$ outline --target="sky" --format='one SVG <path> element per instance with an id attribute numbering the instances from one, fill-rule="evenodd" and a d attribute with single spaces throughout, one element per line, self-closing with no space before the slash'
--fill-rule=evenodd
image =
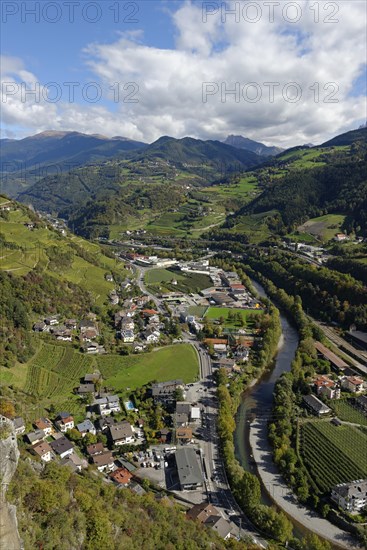
<path id="1" fill-rule="evenodd" d="M 185 0 L 102 0 L 43 0 L 37 1 L 1 0 L 1 137 L 18 139 L 47 130 L 67 130 L 109 136 L 122 136 L 151 143 L 164 134 L 179 138 L 187 136 L 203 139 L 224 139 L 228 134 L 242 135 L 270 145 L 286 147 L 307 143 L 320 143 L 336 135 L 364 124 L 367 118 L 366 96 L 367 4 L 365 0 L 330 1 L 326 0 L 259 0 L 207 1 Z"/>

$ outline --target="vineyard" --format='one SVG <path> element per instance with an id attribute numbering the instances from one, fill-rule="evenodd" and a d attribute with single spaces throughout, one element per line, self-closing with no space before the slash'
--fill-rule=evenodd
<path id="1" fill-rule="evenodd" d="M 63 394 L 72 392 L 73 388 L 78 384 L 80 379 L 86 373 L 92 370 L 93 361 L 91 357 L 83 355 L 69 347 L 60 346 L 47 344 L 43 344 L 39 352 L 31 361 L 28 366 L 27 378 L 24 389 L 25 392 L 40 398 L 48 398 L 61 396 Z"/>
<path id="2" fill-rule="evenodd" d="M 301 428 L 300 450 L 303 461 L 310 474 L 322 492 L 327 492 L 335 485 L 342 482 L 346 482 L 367 477 L 367 436 L 359 430 L 349 426 L 335 426 L 327 422 L 306 422 Z"/>
<path id="3" fill-rule="evenodd" d="M 354 407 L 346 400 L 341 399 L 339 400 L 334 400 L 333 407 L 339 419 L 345 421 L 359 424 L 367 427 L 367 417 L 360 411 Z"/>

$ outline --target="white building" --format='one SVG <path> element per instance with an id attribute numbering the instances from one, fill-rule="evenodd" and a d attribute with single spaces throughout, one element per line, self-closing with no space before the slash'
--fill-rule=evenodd
<path id="1" fill-rule="evenodd" d="M 336 485 L 332 490 L 331 495 L 331 499 L 335 502 L 344 510 L 352 514 L 358 514 L 363 508 L 367 506 L 367 479 L 364 479 Z"/>

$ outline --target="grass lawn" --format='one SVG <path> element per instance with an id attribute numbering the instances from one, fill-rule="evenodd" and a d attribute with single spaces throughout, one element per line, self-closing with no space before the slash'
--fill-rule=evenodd
<path id="1" fill-rule="evenodd" d="M 190 315 L 194 315 L 195 317 L 202 318 L 205 314 L 208 309 L 208 306 L 190 306 L 188 309 L 188 314 Z"/>
<path id="2" fill-rule="evenodd" d="M 229 312 L 236 313 L 240 313 L 242 317 L 246 324 L 245 326 L 250 327 L 252 326 L 248 319 L 250 315 L 255 314 L 260 315 L 264 310 L 254 309 L 245 309 L 229 308 L 213 307 L 209 307 L 205 315 L 205 317 L 212 320 L 216 320 L 220 318 L 220 317 L 224 317 L 225 321 L 224 326 L 230 328 L 240 327 L 240 323 L 229 322 L 227 319 Z"/>
<path id="3" fill-rule="evenodd" d="M 133 390 L 144 385 L 153 380 L 162 381 L 177 379 L 182 379 L 185 383 L 192 382 L 197 379 L 199 372 L 199 366 L 197 354 L 194 348 L 189 344 L 178 344 L 178 345 L 166 347 L 146 354 L 126 356 L 101 356 L 97 358 L 98 367 L 102 374 L 106 380 L 106 385 L 113 388 L 118 391 L 124 390 L 128 387 Z"/>
<path id="4" fill-rule="evenodd" d="M 359 424 L 367 427 L 367 419 L 365 415 L 357 409 L 352 406 L 347 400 L 341 399 L 339 400 L 335 400 L 332 402 L 332 406 L 340 420 Z"/>

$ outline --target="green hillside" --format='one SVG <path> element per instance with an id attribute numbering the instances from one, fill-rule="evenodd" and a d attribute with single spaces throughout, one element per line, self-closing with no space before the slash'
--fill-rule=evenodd
<path id="1" fill-rule="evenodd" d="M 272 233 L 285 234 L 297 228 L 302 232 L 308 232 L 325 240 L 333 237 L 337 232 L 342 230 L 364 235 L 367 231 L 367 130 L 360 130 L 340 136 L 320 147 L 295 149 L 284 153 L 271 161 L 266 167 L 254 172 L 260 182 L 263 192 L 251 202 L 238 211 L 234 219 L 230 220 L 230 226 L 240 229 L 254 215 L 267 215 L 268 236 Z M 258 172 L 263 173 L 260 179 Z M 313 223 L 307 221 L 313 218 Z M 327 219 L 331 215 L 336 217 Z"/>
<path id="2" fill-rule="evenodd" d="M 0 320 L 4 328 L 0 335 L 0 348 L 3 358 L 3 364 L 10 366 L 16 360 L 27 361 L 34 351 L 29 331 L 33 323 L 42 316 L 58 313 L 70 318 L 80 318 L 92 310 L 102 315 L 108 303 L 108 294 L 116 284 L 105 280 L 105 273 L 112 273 L 116 282 L 124 280 L 126 276 L 124 265 L 113 257 L 107 256 L 99 246 L 68 233 L 63 234 L 55 229 L 24 206 L 2 198 L 0 213 L 0 229 L 1 257 L 0 276 L 2 291 L 0 298 Z"/>

